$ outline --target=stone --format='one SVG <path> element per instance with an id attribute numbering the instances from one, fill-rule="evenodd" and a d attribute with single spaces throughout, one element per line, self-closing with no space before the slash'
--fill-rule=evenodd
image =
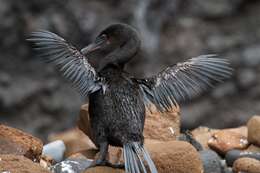
<path id="1" fill-rule="evenodd" d="M 69 158 L 63 161 L 56 164 L 51 168 L 52 172 L 57 173 L 81 173 L 88 168 L 91 164 L 93 160 L 88 159 L 84 157 L 78 157 L 80 158 L 73 157 L 75 158 Z"/>
<path id="2" fill-rule="evenodd" d="M 124 169 L 117 169 L 109 167 L 101 166 L 98 167 L 90 168 L 83 172 L 84 173 L 125 173 Z"/>
<path id="3" fill-rule="evenodd" d="M 253 144 L 260 146 L 260 116 L 254 116 L 248 121 L 247 125 L 248 129 L 248 141 Z"/>
<path id="4" fill-rule="evenodd" d="M 208 140 L 208 144 L 210 148 L 214 150 L 220 154 L 224 154 L 228 151 L 234 149 L 245 149 L 249 144 L 246 137 L 238 133 L 227 130 L 222 130 L 213 134 L 211 138 Z"/>
<path id="5" fill-rule="evenodd" d="M 201 150 L 203 151 L 199 151 L 200 156 L 201 160 L 202 160 L 204 173 L 222 173 L 222 169 L 221 160 L 217 153 L 211 150 Z"/>
<path id="6" fill-rule="evenodd" d="M 177 173 L 185 173 L 189 172 L 196 173 L 202 173 L 203 171 L 203 166 L 200 157 L 199 153 L 196 150 L 192 145 L 186 142 L 180 141 L 167 141 L 149 140 L 145 140 L 145 146 L 149 152 L 158 170 L 158 172 L 164 173 L 168 173 L 172 172 Z"/>
<path id="7" fill-rule="evenodd" d="M 43 150 L 42 154 L 45 155 L 52 157 L 56 162 L 59 162 L 63 160 L 63 157 L 66 150 L 66 147 L 63 141 L 61 140 L 57 140 L 55 141 L 54 141 L 43 146 Z"/>
<path id="8" fill-rule="evenodd" d="M 180 132 L 180 119 L 179 108 L 174 109 L 168 112 L 161 113 L 157 111 L 153 104 L 147 109 L 146 110 L 146 117 L 144 129 L 144 137 L 147 139 L 151 139 L 167 141 L 175 139 L 179 136 Z M 88 136 L 92 139 L 89 119 L 88 108 L 88 104 L 84 104 L 86 105 L 82 105 L 79 117 L 78 124 L 79 129 L 81 130 Z"/>
<path id="9" fill-rule="evenodd" d="M 250 158 L 241 158 L 237 160 L 236 160 L 233 165 L 233 169 L 234 173 L 246 172 L 247 173 L 260 173 L 260 161 Z"/>
<path id="10" fill-rule="evenodd" d="M 0 158 L 0 172 L 3 173 L 51 173 L 49 170 L 45 169 L 38 164 L 23 156 L 17 155 L 8 155 L 10 154 L 4 155 L 6 154 L 2 155 L 1 153 Z"/>
<path id="11" fill-rule="evenodd" d="M 255 145 L 251 144 L 245 151 L 254 152 L 259 152 L 260 154 L 260 147 L 259 147 Z"/>
<path id="12" fill-rule="evenodd" d="M 43 145 L 41 140 L 29 134 L 17 129 L 0 124 L 0 154 L 10 154 L 23 155 L 28 158 L 34 161 L 39 161 L 42 151 Z"/>
<path id="13" fill-rule="evenodd" d="M 53 164 L 54 166 L 55 160 L 54 159 L 48 156 L 42 155 L 39 163 L 41 167 L 42 165 L 43 168 L 50 169 Z"/>
<path id="14" fill-rule="evenodd" d="M 205 149 L 209 149 L 208 142 L 208 141 L 212 136 L 215 132 L 220 131 L 216 129 L 211 129 L 207 127 L 199 127 L 195 129 L 191 132 L 195 140 L 199 142 L 203 147 Z"/>
<path id="15" fill-rule="evenodd" d="M 240 158 L 246 157 L 249 158 L 253 158 L 259 160 L 260 160 L 260 152 L 245 151 L 244 149 L 244 151 L 238 150 L 231 150 L 227 152 L 225 156 L 226 162 L 228 166 L 232 166 L 235 161 Z"/>
<path id="16" fill-rule="evenodd" d="M 254 67 L 259 65 L 260 63 L 260 59 L 259 55 L 260 51 L 260 45 L 254 45 L 252 46 L 247 48 L 242 52 L 243 58 L 243 62 L 246 66 L 250 67 Z"/>
<path id="17" fill-rule="evenodd" d="M 51 141 L 61 140 L 65 143 L 66 149 L 65 154 L 64 152 L 64 157 L 67 157 L 75 153 L 79 153 L 78 152 L 90 149 L 95 148 L 95 146 L 89 138 L 89 137 L 85 135 L 82 131 L 77 128 L 75 128 L 64 132 L 50 135 L 48 139 Z"/>

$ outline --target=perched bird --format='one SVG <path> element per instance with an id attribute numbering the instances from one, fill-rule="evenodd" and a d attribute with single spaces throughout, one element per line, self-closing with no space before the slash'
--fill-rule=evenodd
<path id="1" fill-rule="evenodd" d="M 167 111 L 178 105 L 178 102 L 183 101 L 191 97 L 195 94 L 199 94 L 216 83 L 221 82 L 230 76 L 232 71 L 228 61 L 224 59 L 218 58 L 214 55 L 204 55 L 189 59 L 185 62 L 176 64 L 165 69 L 152 77 L 141 79 L 134 78 L 128 73 L 124 69 L 125 64 L 134 57 L 139 50 L 141 43 L 137 31 L 132 27 L 126 24 L 114 24 L 109 26 L 100 33 L 92 44 L 80 50 L 78 50 L 58 35 L 48 31 L 41 31 L 33 32 L 28 40 L 32 42 L 41 57 L 48 62 L 54 64 L 61 73 L 77 88 L 81 95 L 89 97 L 89 107 L 90 119 L 93 141 L 100 151 L 99 157 L 94 161 L 93 166 L 104 165 L 119 167 L 121 165 L 113 165 L 106 160 L 106 157 L 109 145 L 123 147 L 124 158 L 125 164 L 124 165 L 126 172 L 131 173 L 149 172 L 144 165 L 148 165 L 151 173 L 155 173 L 158 171 L 143 144 L 144 140 L 143 133 L 145 118 L 145 105 L 154 104 L 159 111 Z"/>

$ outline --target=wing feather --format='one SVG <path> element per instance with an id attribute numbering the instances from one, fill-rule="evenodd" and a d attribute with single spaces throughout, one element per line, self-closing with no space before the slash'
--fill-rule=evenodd
<path id="1" fill-rule="evenodd" d="M 59 36 L 51 32 L 47 31 L 39 31 L 31 33 L 30 37 L 28 41 L 32 42 L 35 47 L 34 48 L 43 60 L 47 62 L 55 65 L 57 69 L 61 72 L 66 79 L 71 82 L 74 87 L 79 91 L 82 96 L 87 96 L 87 95 L 100 89 L 103 85 L 95 70 L 88 62 L 84 55 L 73 46 L 71 45 L 65 40 Z"/>
<path id="2" fill-rule="evenodd" d="M 216 55 L 201 55 L 201 56 L 189 59 L 185 62 L 174 65 L 165 69 L 156 75 L 152 77 L 144 79 L 137 79 L 138 83 L 139 83 L 145 99 L 154 104 L 160 111 L 164 111 L 171 110 L 173 107 L 178 106 L 178 102 L 184 101 L 202 93 L 210 87 L 212 87 L 216 84 L 221 82 L 232 75 L 232 69 L 226 59 L 217 58 Z"/>

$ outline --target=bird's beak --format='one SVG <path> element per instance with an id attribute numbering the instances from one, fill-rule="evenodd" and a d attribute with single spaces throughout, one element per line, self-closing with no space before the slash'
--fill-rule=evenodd
<path id="1" fill-rule="evenodd" d="M 107 41 L 105 37 L 102 37 L 98 38 L 95 42 L 90 44 L 86 47 L 82 49 L 81 48 L 81 52 L 85 55 L 86 55 L 101 48 L 103 44 Z"/>
<path id="2" fill-rule="evenodd" d="M 81 52 L 85 55 L 86 55 L 96 50 L 100 49 L 101 45 L 100 45 L 93 43 L 91 44 L 90 44 L 86 47 L 82 49 L 81 48 Z"/>

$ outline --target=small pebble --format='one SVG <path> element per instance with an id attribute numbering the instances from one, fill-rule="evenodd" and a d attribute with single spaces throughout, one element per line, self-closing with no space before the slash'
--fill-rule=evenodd
<path id="1" fill-rule="evenodd" d="M 260 173 L 260 161 L 252 158 L 241 158 L 237 160 L 236 160 L 233 165 L 233 171 L 236 173 Z"/>
<path id="2" fill-rule="evenodd" d="M 50 156 L 52 158 L 57 162 L 59 162 L 63 160 L 64 152 L 66 151 L 66 147 L 63 141 L 61 140 L 58 140 L 54 141 L 43 146 L 43 150 L 42 154 L 45 155 Z"/>

